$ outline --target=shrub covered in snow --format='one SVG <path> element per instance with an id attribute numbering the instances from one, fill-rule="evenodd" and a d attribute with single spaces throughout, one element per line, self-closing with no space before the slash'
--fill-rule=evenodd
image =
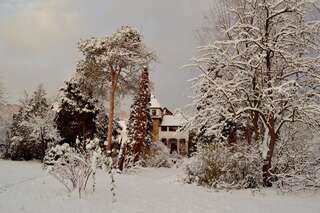
<path id="1" fill-rule="evenodd" d="M 309 129 L 304 126 L 299 125 L 300 129 L 297 131 L 296 129 L 286 128 L 284 132 L 280 135 L 281 139 L 277 148 L 275 151 L 276 153 L 272 172 L 277 178 L 277 186 L 284 190 L 301 190 L 315 188 L 320 188 L 320 157 L 319 142 L 317 138 L 312 136 Z"/>
<path id="2" fill-rule="evenodd" d="M 170 154 L 170 151 L 167 146 L 166 146 L 161 142 L 157 142 L 159 143 L 152 144 L 150 148 L 151 150 L 150 155 L 146 158 L 145 162 L 145 166 L 149 167 L 153 167 L 157 168 L 164 167 L 170 168 L 174 166 L 174 165 L 179 166 L 182 161 L 181 156 L 175 155 Z"/>
<path id="3" fill-rule="evenodd" d="M 77 152 L 74 148 L 70 147 L 67 143 L 62 145 L 59 145 L 49 150 L 47 154 L 44 159 L 44 164 L 50 174 L 54 176 L 58 181 L 64 185 L 69 192 L 74 191 L 77 189 L 79 193 L 79 197 L 81 194 L 86 188 L 89 177 L 91 176 L 93 171 L 89 161 L 88 160 L 89 157 L 86 154 Z"/>
<path id="4" fill-rule="evenodd" d="M 177 167 L 181 165 L 183 161 L 182 157 L 177 154 L 170 154 L 170 151 L 167 146 L 160 142 L 156 142 L 158 143 L 152 143 L 149 150 L 148 154 L 146 154 L 144 158 L 139 159 L 138 161 L 134 161 L 133 157 L 132 155 L 128 155 L 125 157 L 124 166 L 122 166 L 126 169 L 134 168 L 139 167 L 150 167 L 159 168 L 161 167 L 170 168 L 174 166 L 178 166 Z"/>
<path id="5" fill-rule="evenodd" d="M 184 169 L 187 176 L 184 180 L 189 183 L 195 182 L 199 184 L 217 188 L 256 188 L 261 182 L 261 158 L 258 150 L 256 146 L 248 146 L 242 145 L 226 146 L 220 143 L 203 145 L 199 148 L 198 153 L 185 164 Z"/>
<path id="6" fill-rule="evenodd" d="M 71 147 L 69 144 L 65 143 L 61 145 L 58 145 L 50 149 L 47 153 L 44 159 L 44 168 L 63 185 L 69 192 L 73 192 L 77 191 L 80 198 L 87 187 L 89 179 L 92 178 L 93 188 L 94 192 L 96 187 L 95 177 L 97 168 L 102 168 L 110 174 L 111 180 L 111 191 L 115 197 L 114 190 L 114 178 L 111 170 L 112 160 L 109 158 L 105 157 L 99 144 L 99 141 L 96 137 L 95 139 L 86 141 L 86 150 L 82 150 Z"/>
<path id="7" fill-rule="evenodd" d="M 189 183 L 194 182 L 211 187 L 220 188 L 253 188 L 263 186 L 262 175 L 260 171 L 263 164 L 263 151 L 259 144 L 229 144 L 217 143 L 203 144 L 198 146 L 198 152 L 185 164 L 184 168 L 186 175 L 185 181 Z M 277 142 L 278 146 L 275 150 L 275 156 L 274 163 L 270 171 L 271 175 L 270 180 L 277 187 L 284 191 L 293 191 L 309 189 L 318 189 L 320 185 L 320 171 L 319 142 L 314 138 L 307 127 L 303 125 L 298 125 L 300 126 L 292 129 L 285 127 Z"/>

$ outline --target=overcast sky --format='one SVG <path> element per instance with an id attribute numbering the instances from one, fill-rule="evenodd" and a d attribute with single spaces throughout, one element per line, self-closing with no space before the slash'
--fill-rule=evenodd
<path id="1" fill-rule="evenodd" d="M 155 93 L 161 103 L 172 108 L 182 108 L 190 102 L 191 89 L 189 80 L 195 74 L 185 69 L 181 69 L 182 66 L 189 63 L 191 58 L 195 55 L 198 44 L 195 31 L 203 22 L 203 15 L 212 4 L 212 0 L 0 0 L 0 75 L 8 93 L 8 102 L 14 102 L 22 97 L 24 89 L 31 91 L 40 83 L 44 84 L 49 94 L 53 95 L 74 72 L 76 61 L 81 56 L 77 48 L 77 43 L 80 38 L 89 38 L 93 36 L 97 37 L 107 35 L 118 29 L 122 25 L 128 25 L 136 27 L 141 31 L 148 46 L 156 51 L 159 57 L 159 63 L 153 66 L 152 80 L 155 85 Z"/>

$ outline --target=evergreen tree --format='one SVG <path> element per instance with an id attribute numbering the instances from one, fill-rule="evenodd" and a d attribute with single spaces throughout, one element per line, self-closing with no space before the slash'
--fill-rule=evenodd
<path id="1" fill-rule="evenodd" d="M 41 84 L 29 99 L 27 93 L 25 97 L 21 102 L 23 104 L 18 113 L 13 116 L 13 122 L 8 134 L 9 145 L 8 156 L 12 159 L 16 160 L 20 160 L 25 159 L 25 160 L 36 159 L 43 159 L 44 155 L 49 143 L 54 142 L 59 139 L 59 135 L 57 131 L 53 122 L 53 113 L 50 109 L 46 97 L 46 92 Z"/>
<path id="2" fill-rule="evenodd" d="M 29 140 L 30 130 L 21 124 L 26 117 L 25 114 L 25 108 L 21 107 L 18 113 L 13 115 L 13 121 L 8 133 L 8 142 L 9 144 L 7 153 L 7 157 L 12 159 L 13 160 L 24 160 L 22 159 L 28 160 L 32 159 L 32 156 L 30 152 L 30 148 L 31 148 L 28 143 Z"/>
<path id="3" fill-rule="evenodd" d="M 30 116 L 34 115 L 35 116 L 44 116 L 44 115 L 48 110 L 49 107 L 46 96 L 46 92 L 41 83 L 38 88 L 33 94 L 33 95 L 30 100 L 30 104 L 28 105 L 27 106 L 27 114 Z"/>
<path id="4" fill-rule="evenodd" d="M 67 143 L 74 147 L 79 146 L 84 149 L 86 144 L 75 144 L 79 141 L 85 141 L 85 139 L 92 139 L 97 131 L 96 124 L 96 120 L 99 109 L 96 106 L 96 100 L 92 96 L 92 94 L 86 94 L 81 91 L 79 83 L 74 79 L 71 80 L 64 83 L 67 85 L 61 89 L 62 93 L 63 93 L 61 98 L 56 109 L 57 113 L 55 120 L 58 128 L 61 134 L 62 139 L 62 143 Z"/>
<path id="5" fill-rule="evenodd" d="M 144 67 L 141 77 L 138 94 L 134 97 L 134 103 L 132 104 L 128 126 L 129 151 L 129 154 L 133 156 L 133 161 L 136 162 L 142 157 L 146 154 L 151 143 L 152 131 L 152 123 L 150 111 L 149 107 L 150 103 L 150 95 L 151 97 L 150 91 L 149 76 L 148 69 Z"/>

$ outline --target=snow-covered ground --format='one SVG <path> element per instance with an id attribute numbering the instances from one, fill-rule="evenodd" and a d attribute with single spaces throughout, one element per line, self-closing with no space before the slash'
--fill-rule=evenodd
<path id="1" fill-rule="evenodd" d="M 63 186 L 59 184 L 56 180 L 42 170 L 40 164 L 36 162 L 16 162 L 0 160 L 0 213 L 70 213 L 74 212 L 81 213 L 103 213 L 109 212 L 120 213 L 177 213 L 181 212 L 186 213 L 232 213 L 256 213 L 320 213 L 320 194 L 309 193 L 284 195 L 271 191 L 255 192 L 249 191 L 217 192 L 196 186 L 183 184 L 177 181 L 180 173 L 178 169 L 141 169 L 132 174 L 120 175 L 116 176 L 117 190 L 116 200 L 113 204 L 109 186 L 110 180 L 101 170 L 98 174 L 97 181 L 97 191 L 94 193 L 88 192 L 85 198 L 81 199 L 74 195 L 68 195 Z"/>

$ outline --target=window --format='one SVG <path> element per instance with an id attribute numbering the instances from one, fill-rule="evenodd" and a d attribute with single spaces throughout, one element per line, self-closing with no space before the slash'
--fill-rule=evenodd
<path id="1" fill-rule="evenodd" d="M 187 141 L 185 139 L 181 139 L 178 141 L 182 144 L 183 144 Z"/>
<path id="2" fill-rule="evenodd" d="M 169 131 L 173 132 L 177 131 L 178 128 L 175 126 L 170 126 L 169 129 Z"/>
<path id="3" fill-rule="evenodd" d="M 161 131 L 167 131 L 167 126 L 161 126 Z"/>
<path id="4" fill-rule="evenodd" d="M 155 116 L 156 116 L 157 112 L 156 114 L 156 110 L 152 110 L 152 115 Z"/>

